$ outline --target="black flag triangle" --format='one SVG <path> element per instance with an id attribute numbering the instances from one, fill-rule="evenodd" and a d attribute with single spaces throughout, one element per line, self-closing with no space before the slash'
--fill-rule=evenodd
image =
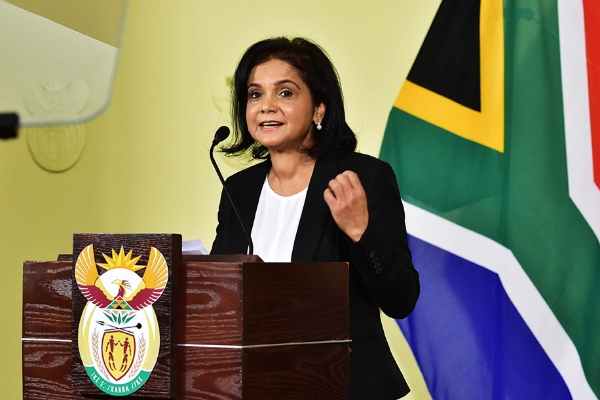
<path id="1" fill-rule="evenodd" d="M 394 105 L 398 108 L 457 135 L 500 152 L 504 152 L 504 48 L 503 7 L 501 1 L 461 0 L 443 0 L 414 63 Z"/>

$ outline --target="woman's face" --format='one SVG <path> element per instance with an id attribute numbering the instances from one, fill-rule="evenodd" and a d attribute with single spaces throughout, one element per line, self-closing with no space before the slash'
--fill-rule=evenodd
<path id="1" fill-rule="evenodd" d="M 246 118 L 250 133 L 254 139 L 269 149 L 270 153 L 283 152 L 296 152 L 312 143 L 313 125 L 321 121 L 325 112 L 325 106 L 322 104 L 315 106 L 309 89 L 296 69 L 286 62 L 276 59 L 272 59 L 255 67 L 251 73 L 248 82 Z"/>

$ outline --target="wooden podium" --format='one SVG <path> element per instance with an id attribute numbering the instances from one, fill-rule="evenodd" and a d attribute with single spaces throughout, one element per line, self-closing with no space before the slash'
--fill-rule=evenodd
<path id="1" fill-rule="evenodd" d="M 232 255 L 228 256 L 184 256 L 178 266 L 178 277 L 173 294 L 177 309 L 172 311 L 176 317 L 176 355 L 176 390 L 167 397 L 184 399 L 347 399 L 349 391 L 349 348 L 348 263 L 264 263 L 256 256 Z M 23 354 L 23 399 L 85 399 L 71 379 L 72 343 L 72 279 L 74 264 L 71 256 L 59 256 L 59 261 L 25 262 L 24 269 L 22 350 Z M 152 394 L 141 390 L 127 397 L 156 398 Z"/>

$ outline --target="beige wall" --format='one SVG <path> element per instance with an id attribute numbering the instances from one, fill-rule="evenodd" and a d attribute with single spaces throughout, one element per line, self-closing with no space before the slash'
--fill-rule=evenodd
<path id="1" fill-rule="evenodd" d="M 187 239 L 202 238 L 209 248 L 213 240 L 220 186 L 210 166 L 207 153 L 214 131 L 228 119 L 221 110 L 227 103 L 226 80 L 244 49 L 258 39 L 280 34 L 309 36 L 327 49 L 340 74 L 345 92 L 349 125 L 359 133 L 359 148 L 363 152 L 377 156 L 389 111 L 441 0 L 358 1 L 354 0 L 320 1 L 184 1 L 132 0 L 128 14 L 112 101 L 105 113 L 95 120 L 85 124 L 86 142 L 82 157 L 72 169 L 59 174 L 46 172 L 37 166 L 28 153 L 25 130 L 16 141 L 0 141 L 0 268 L 4 292 L 0 313 L 4 327 L 0 332 L 2 374 L 0 380 L 4 399 L 21 399 L 21 328 L 22 260 L 54 259 L 59 253 L 70 253 L 73 232 L 175 232 Z M 396 325 L 386 323 L 406 375 L 415 382 L 413 398 L 428 398 L 410 358 L 410 353 L 398 338 Z M 232 163 L 220 158 L 226 176 L 234 171 Z"/>

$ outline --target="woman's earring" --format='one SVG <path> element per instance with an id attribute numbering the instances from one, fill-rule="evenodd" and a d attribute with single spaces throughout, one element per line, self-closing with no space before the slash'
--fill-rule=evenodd
<path id="1" fill-rule="evenodd" d="M 321 122 L 319 121 L 316 126 L 317 131 L 318 130 L 321 130 L 322 128 Z"/>

